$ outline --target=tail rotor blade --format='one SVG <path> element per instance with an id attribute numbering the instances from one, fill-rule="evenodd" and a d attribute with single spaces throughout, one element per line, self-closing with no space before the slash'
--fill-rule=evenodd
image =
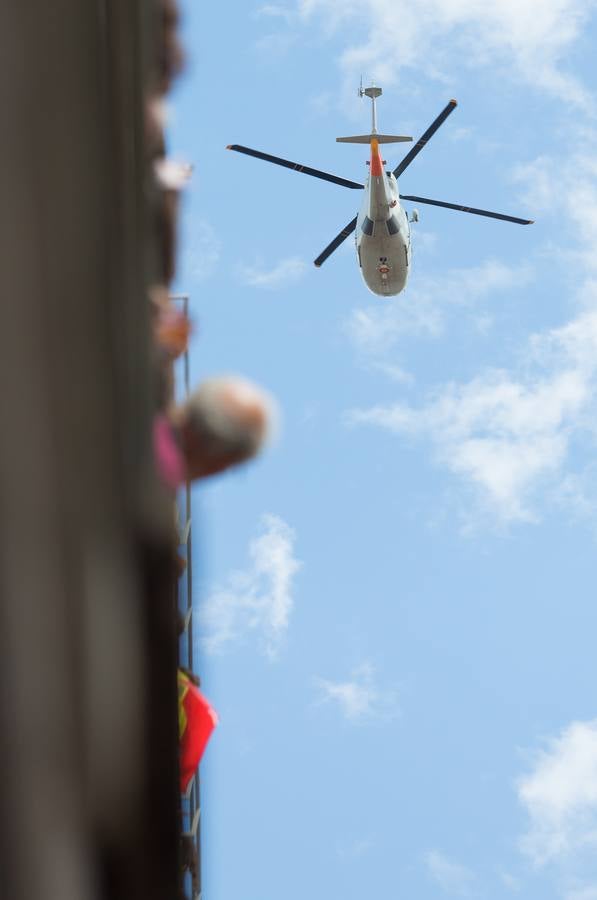
<path id="1" fill-rule="evenodd" d="M 320 267 L 327 259 L 344 241 L 350 234 L 354 232 L 356 225 L 357 219 L 356 215 L 351 221 L 333 240 L 314 261 L 315 267 Z"/>
<path id="2" fill-rule="evenodd" d="M 524 225 L 533 224 L 535 220 L 529 220 L 504 214 L 494 212 L 446 202 L 421 197 L 412 195 L 400 195 L 401 199 L 440 207 L 473 214 L 511 222 Z"/>
<path id="3" fill-rule="evenodd" d="M 414 145 L 394 171 L 393 173 L 396 178 L 400 176 L 424 147 L 438 129 L 457 106 L 457 100 L 450 100 L 449 102 L 439 115 Z"/>
<path id="4" fill-rule="evenodd" d="M 353 189 L 363 189 L 364 185 L 347 179 L 306 166 L 256 150 L 241 145 L 231 144 L 226 149 L 235 151 L 305 174 L 345 187 Z"/>

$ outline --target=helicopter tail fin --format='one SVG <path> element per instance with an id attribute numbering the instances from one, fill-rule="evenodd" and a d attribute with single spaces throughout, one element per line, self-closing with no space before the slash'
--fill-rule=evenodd
<path id="1" fill-rule="evenodd" d="M 335 141 L 345 143 L 370 144 L 373 139 L 377 140 L 379 144 L 384 144 L 402 142 L 409 142 L 414 139 L 410 136 L 386 135 L 382 134 L 373 133 L 369 134 L 343 137 L 337 137 Z"/>

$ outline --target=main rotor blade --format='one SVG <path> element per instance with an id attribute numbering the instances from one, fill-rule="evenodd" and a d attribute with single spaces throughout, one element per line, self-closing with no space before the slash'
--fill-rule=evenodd
<path id="1" fill-rule="evenodd" d="M 529 220 L 490 211 L 429 199 L 411 195 L 400 195 L 401 199 L 422 203 L 473 214 L 497 219 L 525 225 L 533 224 L 535 220 Z"/>
<path id="2" fill-rule="evenodd" d="M 314 261 L 315 267 L 320 267 L 326 260 L 355 229 L 357 220 L 357 215 L 351 221 L 333 240 Z"/>
<path id="3" fill-rule="evenodd" d="M 240 145 L 232 144 L 234 145 L 228 145 L 226 149 L 236 151 L 305 174 L 352 189 L 363 189 L 364 185 L 332 174 L 328 173 L 259 151 Z"/>
<path id="4" fill-rule="evenodd" d="M 450 100 L 444 109 L 414 145 L 394 171 L 393 174 L 397 178 L 401 175 L 423 148 L 437 130 L 457 106 L 457 100 Z"/>

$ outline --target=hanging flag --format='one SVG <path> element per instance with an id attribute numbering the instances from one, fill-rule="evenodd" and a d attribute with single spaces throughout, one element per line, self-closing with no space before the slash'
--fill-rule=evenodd
<path id="1" fill-rule="evenodd" d="M 181 791 L 185 792 L 191 780 L 197 769 L 207 743 L 218 721 L 218 715 L 198 688 L 187 674 L 179 669 L 178 674 L 178 707 L 179 723 Z"/>

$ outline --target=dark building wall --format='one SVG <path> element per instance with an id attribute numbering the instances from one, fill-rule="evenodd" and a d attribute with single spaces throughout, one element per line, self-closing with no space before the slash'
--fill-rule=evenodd
<path id="1" fill-rule="evenodd" d="M 177 884 L 175 627 L 172 607 L 171 510 L 153 476 L 150 439 L 152 405 L 146 287 L 156 249 L 151 232 L 152 209 L 143 150 L 142 95 L 150 71 L 155 11 L 153 3 L 130 0 L 30 2 L 5 5 L 0 32 L 0 107 L 2 111 L 0 243 L 2 291 L 0 342 L 1 404 L 0 493 L 0 896 L 18 900 L 40 897 L 79 900 L 95 897 L 175 897 Z"/>

